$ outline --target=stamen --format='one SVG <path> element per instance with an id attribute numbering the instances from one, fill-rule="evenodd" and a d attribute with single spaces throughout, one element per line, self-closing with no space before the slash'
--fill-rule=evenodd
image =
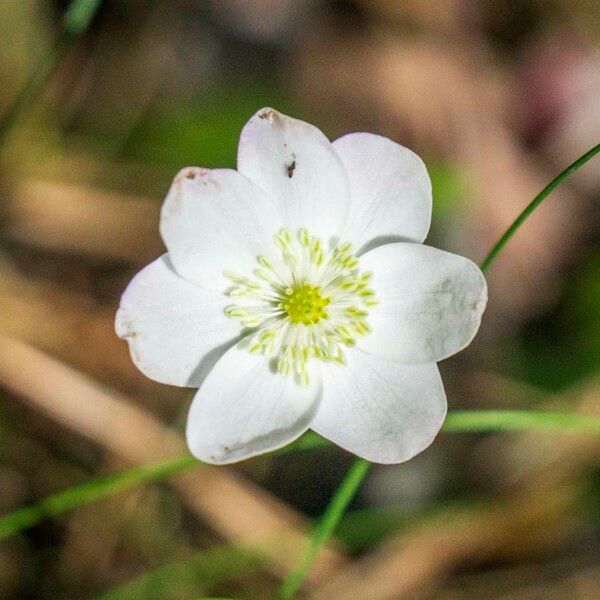
<path id="1" fill-rule="evenodd" d="M 359 260 L 351 253 L 351 244 L 347 242 L 326 253 L 320 238 L 310 235 L 307 229 L 301 228 L 294 237 L 288 229 L 282 229 L 274 235 L 274 242 L 279 251 L 279 257 L 257 256 L 257 265 L 250 278 L 228 270 L 223 275 L 235 285 L 226 292 L 235 302 L 224 310 L 228 317 L 238 320 L 243 327 L 251 329 L 246 339 L 248 352 L 276 359 L 276 368 L 280 375 L 297 377 L 302 384 L 307 385 L 309 381 L 309 364 L 312 359 L 330 362 L 342 366 L 347 363 L 343 348 L 356 346 L 358 337 L 372 332 L 368 322 L 369 308 L 377 303 L 374 291 L 368 287 L 373 276 L 372 272 L 358 272 Z"/>

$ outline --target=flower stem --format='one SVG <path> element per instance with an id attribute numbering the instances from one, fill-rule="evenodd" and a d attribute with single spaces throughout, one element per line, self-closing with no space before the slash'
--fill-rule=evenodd
<path id="1" fill-rule="evenodd" d="M 362 459 L 358 459 L 346 477 L 324 514 L 314 534 L 310 545 L 298 566 L 293 570 L 282 584 L 279 594 L 283 600 L 287 600 L 294 597 L 317 555 L 318 551 L 331 535 L 342 516 L 346 507 L 368 473 L 369 463 Z M 578 428 L 580 415 L 543 413 L 529 413 L 522 411 L 485 411 L 477 412 L 465 411 L 448 415 L 445 425 L 446 431 L 479 431 L 505 429 L 543 429 L 557 426 L 561 428 Z M 482 263 L 481 270 L 485 272 L 503 248 L 524 222 L 552 191 L 571 174 L 600 152 L 599 143 L 570 165 L 546 186 L 519 215 L 494 246 Z M 600 428 L 594 427 L 591 431 L 600 432 Z"/>
<path id="2" fill-rule="evenodd" d="M 600 144 L 598 144 L 576 160 L 565 169 L 544 188 L 527 206 L 520 214 L 500 238 L 483 261 L 481 265 L 481 270 L 485 272 L 505 245 L 513 236 L 523 223 L 534 211 L 552 192 L 560 183 L 590 160 L 593 157 L 600 152 Z"/>
<path id="3" fill-rule="evenodd" d="M 354 497 L 370 468 L 371 463 L 359 457 L 355 462 L 341 484 L 325 511 L 312 537 L 309 545 L 295 569 L 285 579 L 278 591 L 277 597 L 281 600 L 289 600 L 295 596 L 303 581 L 313 564 L 321 548 L 333 533 L 349 504 Z"/>
<path id="4" fill-rule="evenodd" d="M 190 455 L 184 455 L 172 459 L 137 467 L 94 479 L 43 499 L 36 504 L 19 509 L 0 518 L 0 541 L 12 535 L 36 525 L 45 519 L 57 516 L 87 504 L 141 485 L 156 482 L 193 468 L 208 467 Z M 562 433 L 585 433 L 600 434 L 600 415 L 559 413 L 538 411 L 450 411 L 441 431 L 456 433 L 465 432 L 475 433 L 482 432 L 520 430 L 541 430 Z M 312 432 L 307 432 L 304 436 L 289 446 L 280 449 L 275 453 L 280 454 L 295 451 L 308 451 L 329 446 L 331 442 Z"/>
<path id="5" fill-rule="evenodd" d="M 62 57 L 71 46 L 87 29 L 102 0 L 72 0 L 64 14 L 61 31 L 58 39 L 52 48 L 43 55 L 35 66 L 27 81 L 5 113 L 0 118 L 0 146 L 19 117 L 37 98 Z"/>
<path id="6" fill-rule="evenodd" d="M 97 478 L 48 497 L 34 505 L 17 510 L 4 516 L 0 520 L 0 540 L 37 524 L 44 519 L 59 515 L 77 507 L 132 488 L 142 484 L 172 476 L 200 464 L 192 455 L 184 455 L 167 461 L 155 463 Z"/>
<path id="7" fill-rule="evenodd" d="M 595 434 L 600 434 L 600 415 L 591 414 L 563 413 L 544 411 L 485 410 L 477 411 L 450 411 L 443 426 L 442 431 L 449 432 L 478 432 L 532 430 L 545 431 L 554 431 L 562 433 L 571 432 Z"/>

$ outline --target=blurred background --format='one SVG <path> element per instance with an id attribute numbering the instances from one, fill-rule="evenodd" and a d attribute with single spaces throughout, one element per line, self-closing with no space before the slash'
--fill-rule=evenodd
<path id="1" fill-rule="evenodd" d="M 78 39 L 61 37 L 66 0 L 1 0 L 0 13 L 0 515 L 100 475 L 186 452 L 181 433 L 192 392 L 152 383 L 137 371 L 112 326 L 121 290 L 140 267 L 164 252 L 158 233 L 158 210 L 174 175 L 182 166 L 235 167 L 237 139 L 244 122 L 261 106 L 270 106 L 316 124 L 332 139 L 351 131 L 377 131 L 415 150 L 428 164 L 434 186 L 434 216 L 429 243 L 481 261 L 498 237 L 536 193 L 564 167 L 600 141 L 600 4 L 592 0 L 213 0 L 104 0 Z M 406 465 L 375 467 L 305 585 L 301 597 L 319 599 L 590 599 L 600 597 L 600 438 L 542 433 L 442 434 L 429 449 Z M 0 544 L 0 598 L 72 599 L 87 598 L 191 599 L 206 595 L 268 599 L 297 557 L 311 523 L 322 512 L 353 458 L 332 448 L 258 458 L 230 468 L 200 468 L 159 484 L 135 488 L 38 525 Z M 600 411 L 600 164 L 593 160 L 557 190 L 516 235 L 489 271 L 490 301 L 479 336 L 468 350 L 441 364 L 451 409 L 544 409 L 590 412 Z"/>

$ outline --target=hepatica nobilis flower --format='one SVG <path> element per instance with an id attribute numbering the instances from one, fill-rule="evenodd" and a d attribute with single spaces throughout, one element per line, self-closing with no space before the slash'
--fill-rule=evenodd
<path id="1" fill-rule="evenodd" d="M 160 230 L 168 252 L 138 273 L 124 292 L 116 320 L 117 334 L 128 341 L 133 361 L 146 376 L 163 383 L 198 388 L 188 415 L 187 440 L 193 455 L 210 463 L 229 463 L 276 449 L 296 439 L 309 428 L 356 454 L 381 464 L 406 461 L 430 445 L 446 416 L 446 398 L 436 362 L 468 346 L 478 329 L 487 299 L 486 282 L 478 266 L 465 258 L 422 245 L 430 226 L 432 205 L 431 184 L 425 166 L 416 154 L 384 137 L 367 133 L 348 134 L 332 143 L 316 127 L 265 108 L 251 118 L 242 131 L 238 151 L 238 170 L 185 168 L 176 176 L 162 209 Z"/>

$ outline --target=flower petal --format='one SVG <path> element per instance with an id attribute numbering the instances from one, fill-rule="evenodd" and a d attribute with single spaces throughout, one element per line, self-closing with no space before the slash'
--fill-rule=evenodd
<path id="1" fill-rule="evenodd" d="M 432 191 L 431 182 L 424 163 L 415 153 L 385 137 L 368 133 L 354 133 L 343 136 L 332 143 L 341 158 L 349 178 L 351 193 L 351 207 L 343 239 L 352 242 L 358 254 L 385 243 L 402 241 L 421 242 L 425 239 L 430 228 L 432 208 Z"/>
<path id="2" fill-rule="evenodd" d="M 360 260 L 361 268 L 373 272 L 372 286 L 379 302 L 369 314 L 368 320 L 373 332 L 359 340 L 360 348 L 370 353 L 394 359 L 406 364 L 412 364 L 436 362 L 458 352 L 469 344 L 478 330 L 487 301 L 487 285 L 481 270 L 468 259 L 430 247 L 417 244 L 397 243 L 381 246 L 368 252 Z"/>
<path id="3" fill-rule="evenodd" d="M 322 366 L 323 394 L 320 406 L 310 428 L 340 446 L 362 457 L 377 463 L 389 464 L 407 461 L 430 445 L 443 424 L 447 409 L 446 398 L 440 375 L 436 364 L 418 365 L 409 366 L 364 353 L 356 348 L 346 352 L 347 364 L 342 367 L 329 363 Z"/>
<path id="4" fill-rule="evenodd" d="M 184 278 L 214 289 L 224 289 L 228 283 L 223 277 L 223 271 L 230 270 L 247 274 L 255 267 L 256 256 L 269 250 L 274 236 L 282 226 L 282 222 L 271 200 L 266 193 L 248 179 L 233 170 L 227 169 L 210 170 L 197 168 L 185 168 L 176 176 L 162 208 L 160 230 L 175 269 Z"/>
<path id="5" fill-rule="evenodd" d="M 238 170 L 276 198 L 287 227 L 294 229 L 306 227 L 312 235 L 316 235 L 327 241 L 342 233 L 349 209 L 350 195 L 348 180 L 340 159 L 329 141 L 319 129 L 307 123 L 286 116 L 270 108 L 259 110 L 242 129 L 238 151 Z"/>
<path id="6" fill-rule="evenodd" d="M 122 297 L 115 324 L 117 334 L 128 341 L 133 362 L 148 377 L 159 382 L 181 386 L 197 387 L 220 356 L 239 339 L 239 324 L 225 316 L 223 311 L 228 300 L 225 295 L 199 287 L 185 280 L 175 272 L 166 253 L 138 273 L 129 284 Z"/>
<path id="7" fill-rule="evenodd" d="M 222 357 L 206 379 L 194 399 L 188 415 L 186 436 L 190 450 L 200 460 L 215 464 L 223 464 L 239 461 L 283 446 L 297 438 L 308 428 L 317 408 L 320 399 L 321 381 L 320 373 L 315 364 L 308 387 L 298 384 L 290 377 L 285 377 L 271 370 L 267 357 L 250 353 L 245 349 L 235 346 Z"/>

